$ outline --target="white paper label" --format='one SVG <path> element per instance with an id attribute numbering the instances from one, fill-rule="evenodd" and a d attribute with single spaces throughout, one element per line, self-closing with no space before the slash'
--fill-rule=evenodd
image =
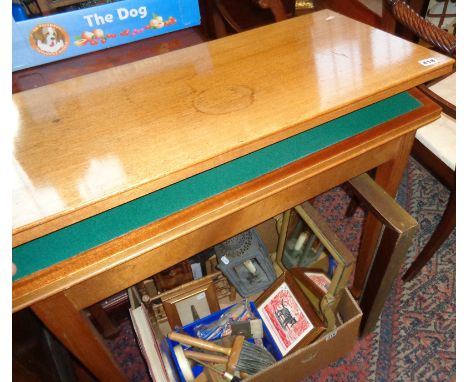
<path id="1" fill-rule="evenodd" d="M 200 263 L 192 263 L 194 264 L 189 264 L 191 265 L 193 278 L 195 280 L 203 277 L 203 275 L 201 265 Z"/>
<path id="2" fill-rule="evenodd" d="M 226 256 L 222 256 L 221 259 L 222 262 L 227 265 L 229 264 L 229 260 Z"/>
<path id="3" fill-rule="evenodd" d="M 328 341 L 335 337 L 337 333 L 337 329 L 334 330 L 325 336 L 325 340 Z"/>
<path id="4" fill-rule="evenodd" d="M 439 61 L 435 58 L 432 57 L 418 61 L 421 65 L 425 66 L 429 66 L 437 64 Z"/>

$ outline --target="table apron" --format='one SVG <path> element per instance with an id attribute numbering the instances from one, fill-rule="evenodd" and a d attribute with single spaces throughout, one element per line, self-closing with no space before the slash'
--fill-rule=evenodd
<path id="1" fill-rule="evenodd" d="M 393 152 L 400 146 L 400 138 L 372 150 L 364 153 L 352 161 L 345 162 L 340 165 L 325 170 L 300 182 L 242 208 L 231 212 L 212 222 L 155 248 L 93 277 L 74 285 L 65 291 L 68 298 L 73 301 L 78 309 L 85 308 L 103 299 L 192 256 L 207 248 L 227 239 L 280 213 L 347 181 L 351 178 L 370 170 L 369 164 L 378 165 L 393 159 Z M 380 163 L 376 163 L 375 156 L 380 157 Z"/>
<path id="2" fill-rule="evenodd" d="M 407 155 L 402 155 L 402 148 L 412 144 L 416 129 L 439 117 L 440 109 L 414 88 L 410 93 L 422 102 L 423 107 L 380 125 L 375 128 L 312 154 L 283 167 L 228 190 L 103 244 L 48 268 L 16 281 L 13 285 L 13 313 L 61 292 L 65 293 L 79 309 L 89 306 L 218 243 L 351 179 L 375 167 L 386 169 L 385 174 L 399 179 L 378 181 L 389 194 L 394 195 L 393 183 L 399 182 L 400 171 L 392 173 L 395 163 L 400 168 L 406 165 Z"/>

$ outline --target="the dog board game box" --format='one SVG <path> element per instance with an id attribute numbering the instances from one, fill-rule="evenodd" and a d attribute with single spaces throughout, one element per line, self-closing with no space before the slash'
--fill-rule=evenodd
<path id="1" fill-rule="evenodd" d="M 12 20 L 12 67 L 14 71 L 100 50 L 179 30 L 200 24 L 200 14 L 197 0 L 124 0 L 112 3 L 61 13 L 19 21 Z"/>

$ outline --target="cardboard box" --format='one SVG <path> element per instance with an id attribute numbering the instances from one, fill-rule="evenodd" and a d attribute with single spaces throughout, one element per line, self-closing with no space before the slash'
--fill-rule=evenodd
<path id="1" fill-rule="evenodd" d="M 200 24 L 200 14 L 197 0 L 124 0 L 113 3 L 31 19 L 19 21 L 12 20 L 12 51 L 13 71 L 48 63 L 128 43 L 194 26 Z"/>
<path id="2" fill-rule="evenodd" d="M 357 339 L 360 324 L 363 313 L 347 288 L 343 295 L 337 310 L 344 322 L 334 331 L 328 334 L 324 337 L 284 358 L 273 366 L 263 371 L 248 379 L 248 381 L 262 382 L 279 381 L 286 381 L 290 382 L 303 380 L 306 377 L 311 375 L 316 371 L 343 357 L 351 351 Z"/>
<path id="3" fill-rule="evenodd" d="M 335 330 L 309 345 L 287 356 L 272 366 L 246 380 L 257 382 L 284 381 L 301 381 L 306 377 L 311 375 L 316 371 L 326 366 L 344 356 L 351 351 L 358 337 L 359 328 L 362 316 L 362 312 L 354 299 L 348 289 L 345 290 L 337 310 L 344 322 Z M 189 334 L 193 334 L 193 323 L 184 328 Z M 173 347 L 176 343 L 168 339 L 169 346 L 172 352 Z M 271 351 L 277 359 L 280 357 L 270 346 Z M 202 368 L 195 367 L 194 371 L 197 375 Z M 268 334 L 267 342 L 272 341 Z M 180 376 L 180 370 L 177 370 Z"/>

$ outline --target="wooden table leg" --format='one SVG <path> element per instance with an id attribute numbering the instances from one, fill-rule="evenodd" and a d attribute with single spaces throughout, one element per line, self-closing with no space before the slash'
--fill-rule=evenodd
<path id="1" fill-rule="evenodd" d="M 59 293 L 32 305 L 32 309 L 39 318 L 48 328 L 62 343 L 67 348 L 80 360 L 99 381 L 127 381 L 126 377 L 113 358 L 109 350 L 105 345 L 102 338 L 83 312 L 76 309 L 72 301 L 63 293 Z"/>
<path id="2" fill-rule="evenodd" d="M 361 298 L 370 267 L 373 261 L 379 239 L 382 233 L 382 223 L 374 216 L 369 214 L 364 224 L 359 252 L 356 262 L 356 268 L 351 292 L 355 298 L 359 300 Z M 376 168 L 375 178 L 375 182 L 392 197 L 395 197 L 399 187 L 403 173 L 407 165 L 414 139 L 415 133 L 411 133 L 400 138 L 401 142 L 398 150 L 395 154 L 395 159 L 385 163 Z"/>
<path id="3" fill-rule="evenodd" d="M 109 338 L 114 336 L 119 333 L 119 328 L 113 323 L 109 316 L 102 307 L 99 302 L 87 308 L 88 310 L 100 329 L 102 334 L 105 338 Z"/>

